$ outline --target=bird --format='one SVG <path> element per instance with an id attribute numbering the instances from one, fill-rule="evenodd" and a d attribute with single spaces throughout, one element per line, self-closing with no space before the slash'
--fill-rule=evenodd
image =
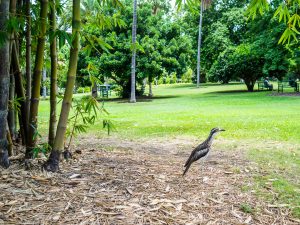
<path id="1" fill-rule="evenodd" d="M 192 164 L 194 162 L 207 155 L 210 150 L 212 143 L 216 134 L 222 131 L 226 131 L 225 130 L 217 127 L 211 130 L 209 135 L 207 139 L 202 143 L 197 146 L 192 152 L 185 164 L 184 166 L 185 168 L 183 175 L 184 176 L 187 172 Z"/>

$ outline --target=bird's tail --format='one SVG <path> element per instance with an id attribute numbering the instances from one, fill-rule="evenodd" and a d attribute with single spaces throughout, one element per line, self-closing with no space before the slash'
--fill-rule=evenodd
<path id="1" fill-rule="evenodd" d="M 183 177 L 189 169 L 191 165 L 191 163 L 189 163 L 184 166 L 186 167 L 183 174 Z"/>

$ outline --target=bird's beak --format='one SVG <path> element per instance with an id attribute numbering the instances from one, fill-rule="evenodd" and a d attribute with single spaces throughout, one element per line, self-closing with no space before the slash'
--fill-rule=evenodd
<path id="1" fill-rule="evenodd" d="M 218 131 L 225 131 L 225 129 L 221 129 Z"/>

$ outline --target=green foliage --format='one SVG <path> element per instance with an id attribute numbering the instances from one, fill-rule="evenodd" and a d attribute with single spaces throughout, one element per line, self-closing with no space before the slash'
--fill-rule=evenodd
<path id="1" fill-rule="evenodd" d="M 93 96 L 88 95 L 81 98 L 80 99 L 74 98 L 72 102 L 73 114 L 68 120 L 69 125 L 67 129 L 66 136 L 69 137 L 69 143 L 67 147 L 68 149 L 70 148 L 73 137 L 77 135 L 77 134 L 86 133 L 88 128 L 96 123 L 100 114 L 104 117 L 110 115 L 104 107 L 104 102 L 101 106 L 98 102 Z M 110 133 L 114 128 L 114 127 L 111 121 L 107 118 L 103 119 L 107 125 L 107 126 L 102 127 L 108 129 L 108 133 Z"/>
<path id="2" fill-rule="evenodd" d="M 269 9 L 269 5 L 268 0 L 251 0 L 251 1 L 248 8 L 246 13 L 250 16 L 248 17 L 252 17 L 252 19 L 256 18 L 257 14 L 259 13 L 261 16 L 263 13 L 263 12 L 268 10 Z"/>
<path id="3" fill-rule="evenodd" d="M 279 38 L 284 30 L 283 26 L 274 20 L 271 20 L 274 12 L 273 7 L 269 12 L 264 14 L 259 20 L 251 21 L 253 20 L 246 21 L 244 16 L 245 11 L 244 7 L 237 8 L 233 7 L 219 15 L 220 20 L 207 25 L 209 32 L 204 41 L 203 55 L 204 59 L 204 69 L 208 69 L 208 77 L 210 81 L 227 83 L 231 80 L 236 80 L 243 79 L 250 91 L 251 91 L 256 80 L 264 76 L 275 77 L 281 79 L 286 73 L 288 69 L 288 63 L 287 59 L 288 53 L 287 49 L 282 46 L 277 44 Z M 210 10 L 211 15 L 218 13 L 218 11 Z"/>
<path id="4" fill-rule="evenodd" d="M 172 72 L 170 75 L 170 84 L 174 84 L 177 83 L 177 76 L 175 72 Z"/>
<path id="5" fill-rule="evenodd" d="M 114 125 L 110 120 L 104 119 L 103 122 L 103 129 L 107 128 L 108 135 L 110 135 L 111 131 L 116 130 L 115 126 Z"/>
<path id="6" fill-rule="evenodd" d="M 138 15 L 137 42 L 136 46 L 137 52 L 137 71 L 136 75 L 137 87 L 137 95 L 143 94 L 143 80 L 147 77 L 150 83 L 155 78 L 159 79 L 162 75 L 164 70 L 169 74 L 175 72 L 179 78 L 191 65 L 191 59 L 194 52 L 192 49 L 192 42 L 190 36 L 183 32 L 178 24 L 182 19 L 170 20 L 168 1 L 163 0 L 159 1 L 146 1 L 139 5 Z M 132 21 L 132 2 L 127 0 L 124 4 L 122 12 L 118 14 L 118 18 L 127 26 L 111 26 L 103 27 L 103 30 L 96 29 L 94 25 L 86 23 L 84 27 L 85 32 L 85 36 L 101 37 L 103 41 L 111 47 L 107 52 L 97 43 L 93 41 L 94 45 L 92 47 L 89 40 L 83 37 L 83 48 L 84 52 L 80 56 L 78 68 L 80 72 L 78 78 L 87 86 L 86 78 L 89 73 L 87 67 L 92 63 L 97 69 L 93 71 L 93 76 L 97 77 L 99 81 L 104 82 L 105 79 L 109 78 L 115 82 L 119 87 L 117 88 L 120 96 L 125 98 L 129 96 L 130 90 L 131 53 L 133 47 L 131 43 L 131 26 L 129 25 Z M 109 17 L 114 15 L 110 7 L 101 7 L 103 14 Z"/>
<path id="7" fill-rule="evenodd" d="M 78 93 L 89 93 L 91 90 L 91 88 L 87 86 L 88 87 L 79 87 L 77 90 Z"/>
<path id="8" fill-rule="evenodd" d="M 183 83 L 192 83 L 193 77 L 194 77 L 194 73 L 192 69 L 190 68 L 189 68 L 186 73 L 185 72 L 181 78 Z"/>
<path id="9" fill-rule="evenodd" d="M 299 0 L 291 0 L 287 1 L 283 1 L 279 6 L 277 4 L 277 8 L 274 13 L 274 17 L 278 17 L 278 22 L 283 22 L 286 26 L 286 28 L 278 42 L 280 44 L 289 44 L 293 41 L 298 42 L 298 40 L 297 35 L 300 34 L 298 30 L 300 27 L 300 17 L 298 13 L 300 4 Z M 247 10 L 247 14 L 254 19 L 256 16 L 258 12 L 262 15 L 263 13 L 269 9 L 269 5 L 270 3 L 266 0 L 252 0 Z M 279 2 L 273 1 L 276 3 L 275 4 Z M 272 1 L 271 1 L 272 4 L 274 2 Z"/>
<path id="10" fill-rule="evenodd" d="M 25 100 L 21 97 L 16 97 L 12 100 L 9 100 L 8 105 L 9 109 L 12 109 L 16 111 L 16 112 L 20 112 L 21 105 L 21 101 L 23 101 Z"/>
<path id="11" fill-rule="evenodd" d="M 33 155 L 33 158 L 36 158 L 40 155 L 38 154 L 43 154 L 45 157 L 50 151 L 51 153 L 51 146 L 47 143 L 41 143 L 43 144 L 39 144 L 34 147 L 32 151 Z"/>

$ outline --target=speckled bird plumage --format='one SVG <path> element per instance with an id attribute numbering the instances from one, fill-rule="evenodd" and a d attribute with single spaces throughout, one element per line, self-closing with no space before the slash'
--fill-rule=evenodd
<path id="1" fill-rule="evenodd" d="M 210 150 L 211 146 L 215 136 L 218 132 L 225 131 L 224 129 L 217 128 L 213 128 L 210 133 L 207 139 L 202 143 L 197 146 L 192 152 L 190 156 L 186 162 L 184 166 L 185 167 L 186 167 L 184 172 L 183 175 L 184 176 L 189 169 L 192 163 L 207 155 Z"/>

